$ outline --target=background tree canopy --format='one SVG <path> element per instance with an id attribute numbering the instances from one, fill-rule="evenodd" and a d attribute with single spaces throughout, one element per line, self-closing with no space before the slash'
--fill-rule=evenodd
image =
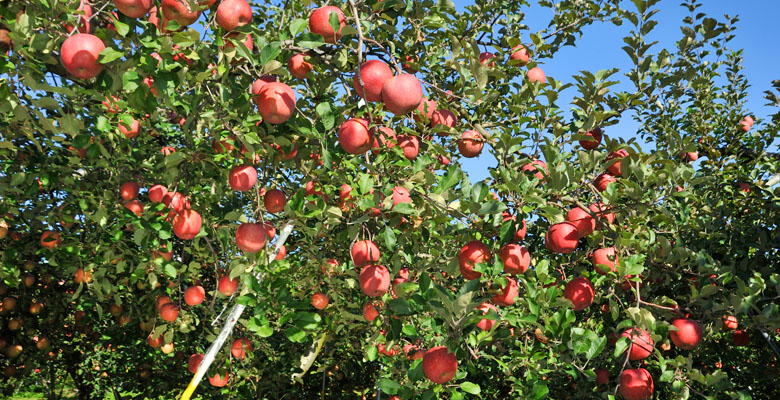
<path id="1" fill-rule="evenodd" d="M 53 400 L 73 386 L 79 399 L 178 398 L 235 303 L 247 308 L 196 393 L 196 398 L 338 399 L 343 398 L 456 399 L 702 398 L 777 399 L 780 278 L 778 113 L 762 117 L 745 108 L 747 79 L 741 72 L 742 51 L 730 47 L 738 18 L 704 15 L 697 0 L 681 1 L 689 16 L 680 22 L 679 40 L 670 49 L 648 41 L 659 8 L 678 6 L 673 0 L 571 0 L 534 2 L 553 11 L 547 28 L 533 32 L 523 23 L 530 0 L 479 0 L 459 13 L 451 1 L 351 0 L 344 2 L 214 0 L 0 1 L 0 363 L 4 394 L 35 386 Z M 623 48 L 633 67 L 579 72 L 568 85 L 543 72 L 563 46 L 575 46 L 590 24 L 628 25 Z M 496 157 L 486 180 L 471 181 L 461 162 L 486 151 Z M 627 117 L 640 124 L 633 138 L 619 138 L 609 129 Z M 773 111 L 780 105 L 780 80 L 764 93 Z M 286 225 L 293 230 L 282 246 L 278 235 Z M 558 98 L 564 90 L 577 92 L 569 103 Z"/>

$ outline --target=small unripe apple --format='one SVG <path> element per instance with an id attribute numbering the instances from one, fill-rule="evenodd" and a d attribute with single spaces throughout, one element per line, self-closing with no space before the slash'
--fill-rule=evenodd
<path id="1" fill-rule="evenodd" d="M 371 264 L 379 260 L 380 252 L 377 245 L 373 241 L 367 240 L 362 240 L 353 244 L 350 251 L 353 262 L 358 267 L 363 267 L 369 264 Z"/>
<path id="2" fill-rule="evenodd" d="M 345 25 L 345 18 L 343 12 L 338 7 L 332 6 L 324 6 L 313 11 L 309 19 L 309 28 L 312 33 L 322 35 L 326 43 L 335 43 L 341 36 L 341 31 Z M 339 27 L 338 31 L 334 32 L 333 28 L 330 23 L 330 14 L 335 13 L 338 19 Z"/>
<path id="3" fill-rule="evenodd" d="M 592 283 L 586 277 L 578 277 L 567 283 L 564 292 L 564 297 L 571 301 L 573 304 L 575 312 L 589 307 L 593 302 L 595 294 Z"/>
<path id="4" fill-rule="evenodd" d="M 218 282 L 218 291 L 225 296 L 229 296 L 233 294 L 236 290 L 238 286 L 238 279 L 236 278 L 230 279 L 229 275 L 224 275 L 226 276 L 222 276 Z"/>
<path id="5" fill-rule="evenodd" d="M 474 241 L 467 242 L 461 249 L 459 255 L 459 267 L 461 274 L 465 279 L 470 280 L 478 279 L 481 275 L 481 273 L 473 270 L 475 264 L 480 263 L 486 263 L 490 261 L 492 256 L 488 247 L 480 241 Z"/>
<path id="6" fill-rule="evenodd" d="M 288 64 L 288 69 L 291 75 L 299 79 L 306 79 L 308 73 L 312 71 L 313 67 L 311 63 L 306 62 L 306 55 L 302 53 L 299 53 L 294 55 L 289 59 Z"/>
<path id="7" fill-rule="evenodd" d="M 245 253 L 256 253 L 265 247 L 267 239 L 267 234 L 262 224 L 256 223 L 243 223 L 236 229 L 236 242 L 238 247 Z"/>
<path id="8" fill-rule="evenodd" d="M 445 346 L 437 346 L 426 351 L 423 357 L 422 366 L 424 374 L 431 381 L 438 384 L 443 384 L 453 379 L 457 372 L 457 360 L 454 354 L 450 352 Z"/>
<path id="9" fill-rule="evenodd" d="M 572 253 L 577 247 L 579 236 L 576 226 L 570 222 L 562 222 L 564 223 L 553 224 L 548 230 L 545 237 L 545 245 L 547 249 L 554 253 L 567 254 Z"/>
<path id="10" fill-rule="evenodd" d="M 365 294 L 371 297 L 380 297 L 389 290 L 390 280 L 389 272 L 385 266 L 379 265 L 367 265 L 360 271 L 359 278 L 361 288 Z"/>
<path id="11" fill-rule="evenodd" d="M 353 88 L 359 96 L 370 102 L 376 102 L 382 100 L 382 92 L 385 82 L 389 79 L 393 77 L 393 72 L 387 64 L 380 60 L 368 60 L 361 65 L 359 69 L 360 76 L 356 73 L 353 79 Z M 361 79 L 366 88 L 365 94 L 360 84 Z"/>
<path id="12" fill-rule="evenodd" d="M 499 255 L 504 265 L 504 271 L 512 275 L 523 274 L 526 272 L 530 265 L 530 254 L 526 248 L 517 244 L 507 244 L 501 248 Z"/>
<path id="13" fill-rule="evenodd" d="M 407 74 L 400 74 L 386 80 L 381 93 L 383 102 L 388 110 L 396 115 L 403 115 L 408 113 L 417 108 L 422 100 L 422 87 L 419 80 L 413 75 Z"/>
<path id="14" fill-rule="evenodd" d="M 651 375 L 645 368 L 639 368 L 635 369 L 627 369 L 622 372 L 619 379 L 620 383 L 619 390 L 622 397 L 627 400 L 645 400 L 651 398 L 653 393 L 653 380 Z"/>

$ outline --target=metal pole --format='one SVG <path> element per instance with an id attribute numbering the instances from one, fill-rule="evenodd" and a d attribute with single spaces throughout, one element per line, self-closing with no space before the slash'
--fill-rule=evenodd
<path id="1" fill-rule="evenodd" d="M 231 333 L 236 323 L 245 309 L 245 305 L 236 304 L 228 315 L 226 322 L 215 341 L 211 344 L 194 376 L 180 398 L 180 400 L 189 400 L 226 340 Z M 288 223 L 282 229 L 273 251 L 269 255 L 269 263 L 272 262 L 292 231 L 293 225 Z M 262 277 L 258 270 L 254 275 L 260 281 Z"/>

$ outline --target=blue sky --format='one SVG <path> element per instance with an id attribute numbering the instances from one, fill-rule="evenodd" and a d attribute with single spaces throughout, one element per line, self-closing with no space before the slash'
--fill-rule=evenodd
<path id="1" fill-rule="evenodd" d="M 780 14 L 780 0 L 766 0 L 737 1 L 731 0 L 704 0 L 699 11 L 723 21 L 723 14 L 739 16 L 740 20 L 737 24 L 736 37 L 729 43 L 732 49 L 744 49 L 743 71 L 751 84 L 747 106 L 753 115 L 763 119 L 774 110 L 764 106 L 763 92 L 771 87 L 771 80 L 780 78 L 780 41 L 769 33 L 776 29 L 777 19 Z M 610 23 L 597 23 L 586 28 L 582 39 L 578 40 L 575 47 L 565 47 L 551 60 L 544 60 L 541 66 L 547 75 L 566 83 L 574 83 L 572 77 L 581 70 L 595 71 L 616 67 L 624 71 L 630 68 L 631 61 L 621 48 L 624 44 L 622 38 L 628 35 L 631 28 L 630 24 L 615 26 Z M 661 11 L 653 17 L 660 23 L 650 34 L 650 41 L 659 41 L 651 51 L 655 53 L 663 48 L 673 49 L 676 41 L 681 35 L 679 28 L 688 12 L 680 4 L 679 0 L 662 0 L 657 7 Z M 463 164 L 473 182 L 489 177 L 487 168 L 496 164 L 493 157 L 486 150 L 478 159 L 463 159 Z M 553 13 L 548 10 L 534 5 L 526 13 L 525 22 L 533 32 L 545 28 Z M 626 138 L 634 136 L 638 125 L 628 116 L 624 116 L 618 125 L 609 127 L 608 135 Z M 575 93 L 576 88 L 570 88 L 562 94 L 559 104 L 563 109 Z M 455 0 L 456 8 L 462 12 L 466 6 L 473 4 L 473 0 Z M 611 78 L 630 83 L 620 72 Z"/>

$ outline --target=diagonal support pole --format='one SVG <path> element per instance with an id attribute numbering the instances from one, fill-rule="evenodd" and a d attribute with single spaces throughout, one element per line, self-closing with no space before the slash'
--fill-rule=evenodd
<path id="1" fill-rule="evenodd" d="M 179 400 L 190 400 L 199 383 L 205 375 L 208 369 L 213 362 L 217 354 L 230 334 L 232 333 L 234 327 L 246 307 L 240 304 L 236 304 L 229 313 L 224 326 L 215 340 L 210 346 L 195 374 L 187 387 L 181 396 Z M 273 250 L 269 255 L 269 263 L 272 262 L 287 239 L 291 232 L 293 227 L 291 223 L 287 223 L 282 229 Z M 254 275 L 259 281 L 263 279 L 259 270 Z"/>

